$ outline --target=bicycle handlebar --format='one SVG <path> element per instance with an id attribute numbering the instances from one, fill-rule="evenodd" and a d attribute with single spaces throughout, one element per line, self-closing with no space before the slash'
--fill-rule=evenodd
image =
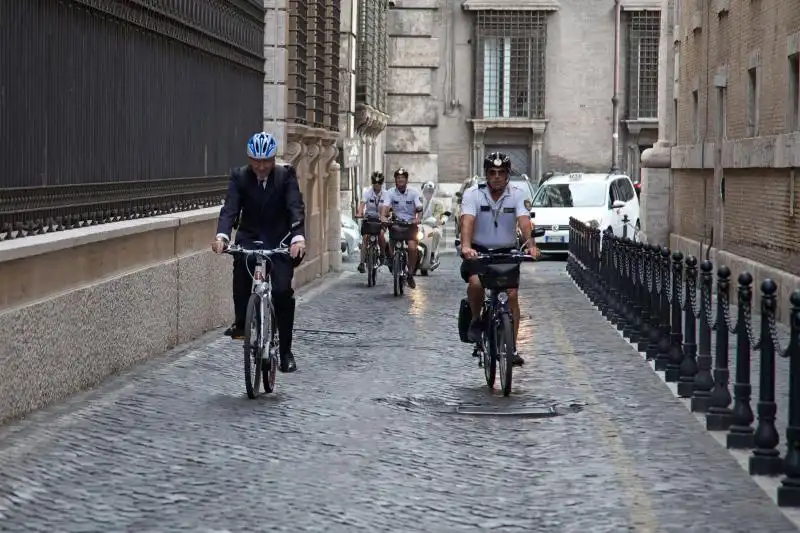
<path id="1" fill-rule="evenodd" d="M 464 258 L 463 254 L 460 256 L 469 261 L 507 263 L 520 262 L 535 262 L 537 259 L 525 253 L 516 251 L 509 253 L 478 253 L 477 257 L 470 259 Z"/>
<path id="2" fill-rule="evenodd" d="M 268 250 L 253 250 L 247 249 L 235 244 L 234 245 L 230 245 L 222 252 L 231 255 L 257 255 L 266 258 L 268 258 L 273 255 L 284 254 L 289 254 L 289 248 L 285 247 Z"/>

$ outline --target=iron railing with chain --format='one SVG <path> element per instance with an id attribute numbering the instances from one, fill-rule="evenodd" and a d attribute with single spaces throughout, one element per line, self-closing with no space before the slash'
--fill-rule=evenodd
<path id="1" fill-rule="evenodd" d="M 678 395 L 690 400 L 691 411 L 704 414 L 708 431 L 727 431 L 727 448 L 751 450 L 748 469 L 752 475 L 785 476 L 776 496 L 779 506 L 800 507 L 800 289 L 790 295 L 790 327 L 788 342 L 784 348 L 778 326 L 778 286 L 772 279 L 764 279 L 760 285 L 760 315 L 756 318 L 753 312 L 753 276 L 745 271 L 738 276 L 736 319 L 734 323 L 730 294 L 733 282 L 731 270 L 725 264 L 717 268 L 715 285 L 713 264 L 668 248 L 636 241 L 625 234 L 621 237 L 585 224 L 573 218 L 570 222 L 568 272 L 602 313 L 664 376 L 665 381 L 676 383 Z M 776 423 L 778 388 L 784 389 L 780 397 L 788 397 L 787 454 L 782 458 L 778 449 L 779 435 Z M 788 392 L 774 380 L 779 357 L 790 358 L 788 374 L 781 377 L 788 382 Z M 757 422 L 751 406 L 752 376 L 757 377 L 758 405 Z M 753 371 L 752 351 L 758 351 L 757 371 Z M 733 340 L 734 360 L 732 365 L 728 354 Z M 736 370 L 731 388 L 731 366 Z M 758 337 L 753 330 L 757 323 L 759 328 Z"/>

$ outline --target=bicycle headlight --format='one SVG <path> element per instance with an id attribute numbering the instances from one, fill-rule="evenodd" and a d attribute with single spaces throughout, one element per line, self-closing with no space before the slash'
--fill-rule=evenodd
<path id="1" fill-rule="evenodd" d="M 418 230 L 417 236 L 417 240 L 419 241 L 423 240 L 424 236 L 424 234 L 422 230 Z"/>
<path id="2" fill-rule="evenodd" d="M 504 292 L 502 292 L 497 295 L 498 302 L 501 304 L 506 304 L 508 301 L 508 294 Z"/>

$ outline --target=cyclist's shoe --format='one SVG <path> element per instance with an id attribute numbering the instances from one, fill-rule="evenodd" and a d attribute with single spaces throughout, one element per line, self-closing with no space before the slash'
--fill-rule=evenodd
<path id="1" fill-rule="evenodd" d="M 512 360 L 512 365 L 515 366 L 520 366 L 524 365 L 524 359 L 520 356 L 516 350 L 515 349 Z"/>
<path id="2" fill-rule="evenodd" d="M 362 262 L 361 264 L 360 262 L 357 268 L 358 272 L 363 274 L 366 271 L 364 263 Z"/>
<path id="3" fill-rule="evenodd" d="M 482 340 L 482 335 L 483 331 L 482 326 L 480 320 L 473 320 L 469 326 L 468 335 L 468 339 L 472 342 L 477 343 Z"/>
<path id="4" fill-rule="evenodd" d="M 234 340 L 240 340 L 244 339 L 244 327 L 236 324 L 234 324 L 225 330 L 224 335 L 230 337 Z"/>
<path id="5" fill-rule="evenodd" d="M 406 281 L 409 288 L 411 289 L 415 289 L 416 285 L 415 280 L 413 275 L 409 274 L 406 277 Z"/>
<path id="6" fill-rule="evenodd" d="M 288 352 L 286 355 L 282 354 L 280 356 L 280 368 L 281 372 L 287 373 L 296 372 L 297 368 L 296 362 L 292 353 Z"/>

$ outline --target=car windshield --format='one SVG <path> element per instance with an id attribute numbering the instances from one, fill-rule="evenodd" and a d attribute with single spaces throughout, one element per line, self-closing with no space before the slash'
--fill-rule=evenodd
<path id="1" fill-rule="evenodd" d="M 580 207 L 596 207 L 605 205 L 607 200 L 606 195 L 606 183 L 602 182 L 573 182 L 575 183 L 543 184 L 538 191 L 533 203 L 533 207 L 559 207 L 563 208 Z"/>

